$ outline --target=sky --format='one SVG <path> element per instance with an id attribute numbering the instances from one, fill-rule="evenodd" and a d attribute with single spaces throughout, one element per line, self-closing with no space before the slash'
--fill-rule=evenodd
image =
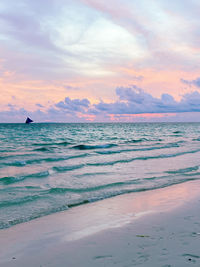
<path id="1" fill-rule="evenodd" d="M 160 121 L 200 121 L 200 21 L 199 16 L 200 0 L 92 0 L 1 0 L 0 5 L 0 122 L 24 122 L 27 115 L 37 122 L 149 122 Z"/>

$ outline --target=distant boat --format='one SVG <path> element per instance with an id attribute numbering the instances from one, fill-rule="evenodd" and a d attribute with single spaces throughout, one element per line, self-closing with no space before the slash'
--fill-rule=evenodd
<path id="1" fill-rule="evenodd" d="M 25 122 L 27 124 L 31 123 L 32 122 L 34 121 L 32 120 L 28 117 L 27 118 Z"/>

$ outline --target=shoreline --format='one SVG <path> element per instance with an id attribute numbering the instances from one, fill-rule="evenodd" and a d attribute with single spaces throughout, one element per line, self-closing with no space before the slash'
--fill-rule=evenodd
<path id="1" fill-rule="evenodd" d="M 0 265 L 7 267 L 14 266 L 68 266 L 72 267 L 87 266 L 133 266 L 139 264 L 142 266 L 164 266 L 165 261 L 170 266 L 188 266 L 184 265 L 170 265 L 167 262 L 171 259 L 164 257 L 172 245 L 169 241 L 174 239 L 175 244 L 180 241 L 176 234 L 179 230 L 179 225 L 183 223 L 184 233 L 181 239 L 185 245 L 185 249 L 192 242 L 200 241 L 200 210 L 199 206 L 200 196 L 199 190 L 200 186 L 200 181 L 196 180 L 160 189 L 117 196 L 112 198 L 76 207 L 69 210 L 53 214 L 20 224 L 14 226 L 6 229 L 0 230 Z M 182 260 L 182 264 L 189 264 L 189 262 L 200 264 L 200 253 L 195 252 L 198 246 L 191 245 L 193 252 L 185 252 L 173 261 Z M 161 252 L 159 257 L 163 259 L 163 265 L 154 265 L 149 265 L 151 252 L 155 254 L 154 248 L 160 249 L 159 240 L 166 240 L 165 248 Z M 158 241 L 155 237 L 160 232 L 163 232 Z M 195 216 L 199 216 L 199 225 L 198 220 L 192 221 Z M 166 229 L 164 230 L 154 230 L 155 224 L 158 229 Z M 170 229 L 174 227 L 173 236 Z M 144 248 L 138 251 L 140 245 Z M 187 229 L 192 227 L 196 230 Z M 77 257 L 77 252 L 81 255 Z M 190 232 L 190 238 L 187 236 Z M 187 241 L 190 239 L 194 241 Z"/>

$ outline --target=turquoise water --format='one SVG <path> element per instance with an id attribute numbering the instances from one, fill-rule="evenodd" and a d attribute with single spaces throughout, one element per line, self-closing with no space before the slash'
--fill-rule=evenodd
<path id="1" fill-rule="evenodd" d="M 87 203 L 126 193 L 156 189 L 191 180 L 200 178 L 200 123 L 168 123 L 108 124 L 97 124 L 0 124 L 0 229 L 39 217 Z"/>

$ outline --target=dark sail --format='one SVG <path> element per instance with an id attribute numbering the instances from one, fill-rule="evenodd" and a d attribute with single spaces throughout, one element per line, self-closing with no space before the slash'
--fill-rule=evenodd
<path id="1" fill-rule="evenodd" d="M 31 120 L 28 116 L 25 122 L 25 123 L 29 124 L 30 123 L 34 121 L 32 120 Z"/>

